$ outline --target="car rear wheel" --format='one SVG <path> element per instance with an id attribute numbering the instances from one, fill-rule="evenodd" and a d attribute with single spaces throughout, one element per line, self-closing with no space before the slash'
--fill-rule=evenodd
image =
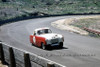
<path id="1" fill-rule="evenodd" d="M 41 46 L 44 51 L 46 48 L 47 47 L 43 44 L 45 43 L 42 43 Z"/>
<path id="2" fill-rule="evenodd" d="M 35 44 L 31 43 L 32 46 L 35 46 L 33 45 Z"/>

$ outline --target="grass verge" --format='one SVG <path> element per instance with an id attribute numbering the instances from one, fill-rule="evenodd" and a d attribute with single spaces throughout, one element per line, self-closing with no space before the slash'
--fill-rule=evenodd
<path id="1" fill-rule="evenodd" d="M 88 18 L 76 20 L 74 23 L 72 23 L 70 24 L 76 27 L 78 27 L 82 29 L 84 27 L 90 29 L 95 30 L 100 32 L 100 17 L 96 18 Z M 100 35 L 95 34 L 91 33 L 88 34 L 93 37 L 98 37 L 96 38 L 100 37 Z"/>

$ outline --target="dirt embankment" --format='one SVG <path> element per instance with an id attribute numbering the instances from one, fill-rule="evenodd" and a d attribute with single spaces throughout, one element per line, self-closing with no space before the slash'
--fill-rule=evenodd
<path id="1" fill-rule="evenodd" d="M 96 19 L 100 18 L 100 15 L 95 15 L 93 16 L 83 16 L 79 17 L 69 18 L 58 20 L 56 21 L 51 23 L 52 26 L 62 30 L 67 30 L 68 31 L 77 33 L 83 35 L 88 35 L 89 33 L 88 32 L 84 30 L 79 27 L 72 25 L 78 23 L 79 20 L 80 22 L 83 18 L 85 20 L 90 19 L 88 20 L 92 19 Z M 89 28 L 91 28 L 92 29 L 91 23 L 92 25 L 93 23 L 92 24 L 91 21 L 89 21 L 90 23 L 89 26 L 90 24 Z M 99 28 L 100 25 L 98 25 L 95 23 L 94 24 L 96 24 L 95 28 L 99 27 L 97 28 Z M 79 23 L 82 24 L 82 23 L 83 22 Z M 95 22 L 97 21 L 93 21 Z M 87 21 L 86 23 L 88 23 Z M 96 30 L 97 29 L 95 29 L 95 30 Z"/>

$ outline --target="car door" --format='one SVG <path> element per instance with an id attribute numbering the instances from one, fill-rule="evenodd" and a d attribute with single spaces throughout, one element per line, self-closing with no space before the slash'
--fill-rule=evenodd
<path id="1" fill-rule="evenodd" d="M 41 37 L 40 37 L 36 35 L 33 37 L 33 41 L 35 45 L 40 47 L 41 45 Z"/>
<path id="2" fill-rule="evenodd" d="M 34 30 L 33 39 L 33 44 L 36 45 L 36 32 Z"/>
<path id="3" fill-rule="evenodd" d="M 38 34 L 35 32 L 34 31 L 33 40 L 34 45 L 39 46 L 39 39 L 40 41 Z"/>

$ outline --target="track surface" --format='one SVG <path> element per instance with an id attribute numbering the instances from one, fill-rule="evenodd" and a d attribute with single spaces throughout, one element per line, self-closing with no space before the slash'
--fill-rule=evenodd
<path id="1" fill-rule="evenodd" d="M 44 57 L 51 60 L 56 62 L 67 66 L 68 67 L 100 67 L 100 39 L 95 38 L 87 36 L 83 36 L 73 33 L 72 33 L 65 31 L 57 29 L 51 26 L 50 23 L 56 20 L 64 18 L 78 17 L 82 17 L 80 16 L 64 16 L 62 17 L 57 17 L 41 18 L 33 19 L 21 21 L 9 24 L 4 25 L 0 27 L 0 40 L 1 40 L 6 43 L 20 49 L 26 50 L 28 51 Z M 52 31 L 56 33 L 62 34 L 64 36 L 65 40 L 64 44 L 64 48 L 62 49 L 53 48 L 51 51 L 46 50 L 42 50 L 42 49 L 31 45 L 29 41 L 29 35 L 33 33 L 34 29 L 38 28 L 40 27 L 47 27 L 51 28 Z"/>

